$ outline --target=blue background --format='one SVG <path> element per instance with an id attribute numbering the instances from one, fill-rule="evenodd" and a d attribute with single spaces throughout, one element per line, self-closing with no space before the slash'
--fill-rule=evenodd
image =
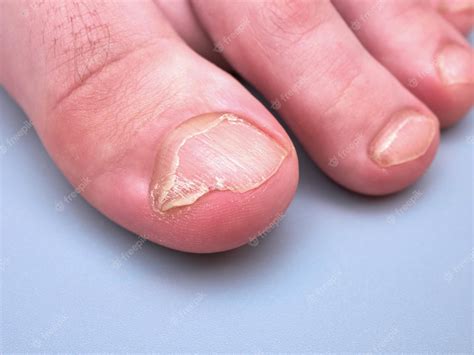
<path id="1" fill-rule="evenodd" d="M 25 122 L 27 118 L 4 91 L 0 90 L 1 219 L 1 352 L 239 352 L 243 353 L 306 352 L 473 352 L 472 305 L 473 257 L 473 116 L 444 133 L 437 157 L 427 174 L 414 186 L 399 194 L 384 198 L 369 198 L 351 193 L 335 185 L 320 172 L 299 148 L 301 179 L 296 197 L 279 227 L 256 243 L 228 253 L 212 255 L 193 255 L 176 252 L 142 240 L 108 220 L 78 196 L 64 203 L 73 190 L 48 156 L 35 133 Z"/>

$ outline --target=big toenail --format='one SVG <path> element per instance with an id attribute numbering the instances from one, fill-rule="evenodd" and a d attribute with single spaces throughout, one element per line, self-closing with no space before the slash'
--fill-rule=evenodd
<path id="1" fill-rule="evenodd" d="M 159 148 L 155 163 L 155 168 L 150 188 L 150 192 L 153 209 L 157 212 L 164 212 L 176 207 L 190 205 L 209 192 L 218 190 L 222 191 L 226 190 L 242 193 L 256 188 L 261 185 L 276 173 L 289 152 L 268 135 L 247 121 L 235 115 L 227 113 L 211 113 L 194 117 L 184 122 L 168 135 Z"/>

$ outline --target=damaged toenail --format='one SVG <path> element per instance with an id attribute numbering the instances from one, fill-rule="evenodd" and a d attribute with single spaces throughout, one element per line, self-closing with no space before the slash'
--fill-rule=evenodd
<path id="1" fill-rule="evenodd" d="M 397 113 L 374 139 L 369 149 L 369 154 L 372 160 L 381 167 L 388 167 L 397 165 L 417 159 L 426 153 L 436 135 L 438 128 L 438 123 L 436 118 L 423 115 L 415 111 L 409 110 Z"/>
<path id="2" fill-rule="evenodd" d="M 164 212 L 176 207 L 190 205 L 209 192 L 225 190 L 242 193 L 256 188 L 261 185 L 276 173 L 289 152 L 268 135 L 247 121 L 232 114 L 211 113 L 194 117 L 184 122 L 168 135 L 160 147 L 156 158 L 154 171 L 150 189 L 152 208 L 157 212 Z"/>

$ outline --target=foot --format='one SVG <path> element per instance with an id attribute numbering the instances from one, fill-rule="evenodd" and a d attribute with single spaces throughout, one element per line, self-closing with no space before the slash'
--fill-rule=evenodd
<path id="1" fill-rule="evenodd" d="M 350 189 L 367 194 L 385 194 L 401 190 L 421 176 L 433 159 L 439 140 L 439 126 L 451 125 L 469 109 L 473 98 L 472 51 L 456 29 L 426 4 L 415 5 L 414 1 L 377 5 L 372 1 L 263 2 L 193 1 L 193 5 L 200 22 L 186 21 L 199 30 L 188 31 L 162 3 L 140 2 L 105 3 L 89 2 L 9 2 L 4 5 L 2 23 L 17 30 L 3 33 L 1 82 L 29 115 L 47 150 L 74 186 L 87 178 L 89 182 L 82 195 L 112 220 L 140 235 L 168 247 L 191 252 L 213 252 L 236 248 L 262 233 L 282 215 L 293 197 L 298 179 L 297 158 L 291 141 L 272 115 L 231 76 L 191 50 L 181 38 L 200 44 L 199 53 L 225 67 L 227 62 L 215 53 L 221 51 L 227 61 L 271 100 L 317 164 L 336 181 Z M 450 20 L 464 27 L 465 22 L 451 16 Z M 189 2 L 180 2 L 188 12 Z M 210 45 L 208 34 L 217 46 Z"/>

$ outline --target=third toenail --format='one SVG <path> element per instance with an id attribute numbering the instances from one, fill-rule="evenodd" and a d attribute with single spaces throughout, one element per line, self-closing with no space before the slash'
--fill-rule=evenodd
<path id="1" fill-rule="evenodd" d="M 472 51 L 468 48 L 455 44 L 448 44 L 441 49 L 436 58 L 436 65 L 441 78 L 446 85 L 463 84 L 474 84 L 474 57 Z"/>
<path id="2" fill-rule="evenodd" d="M 457 13 L 470 11 L 474 11 L 474 2 L 471 0 L 444 0 L 440 5 L 440 10 L 444 12 L 451 13 Z"/>
<path id="3" fill-rule="evenodd" d="M 257 188 L 275 174 L 289 152 L 271 137 L 247 121 L 232 114 L 211 113 L 191 118 L 180 125 L 168 135 L 160 147 L 156 158 L 155 169 L 150 188 L 153 209 L 157 212 L 164 212 L 173 208 L 190 205 L 209 192 L 226 190 L 241 193 Z"/>
<path id="4" fill-rule="evenodd" d="M 417 159 L 426 153 L 436 135 L 438 128 L 438 123 L 436 118 L 423 115 L 415 111 L 407 110 L 394 115 L 387 125 L 381 130 L 372 142 L 369 149 L 369 153 L 372 160 L 381 167 L 388 167 L 397 165 Z"/>

